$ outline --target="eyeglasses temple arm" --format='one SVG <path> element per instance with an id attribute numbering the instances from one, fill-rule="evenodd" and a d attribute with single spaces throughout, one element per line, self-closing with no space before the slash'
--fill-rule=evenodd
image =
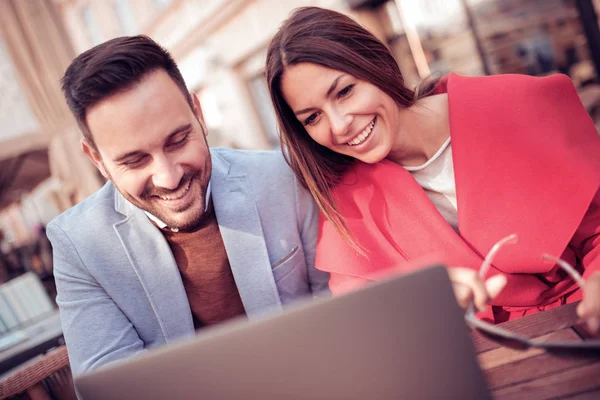
<path id="1" fill-rule="evenodd" d="M 504 245 L 509 244 L 516 244 L 518 241 L 518 234 L 512 234 L 503 238 L 496 243 L 490 250 L 487 254 L 481 266 L 479 271 L 479 275 L 482 279 L 486 276 L 489 269 L 495 257 L 499 251 Z"/>
<path id="2" fill-rule="evenodd" d="M 579 272 L 575 270 L 575 268 L 565 261 L 559 258 L 552 256 L 548 254 L 543 254 L 541 258 L 552 261 L 559 265 L 562 269 L 566 271 L 569 275 L 579 286 L 583 288 L 585 282 L 583 278 Z"/>

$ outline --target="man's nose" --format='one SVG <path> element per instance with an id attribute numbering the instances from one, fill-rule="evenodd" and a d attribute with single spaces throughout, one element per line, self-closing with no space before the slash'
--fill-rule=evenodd
<path id="1" fill-rule="evenodd" d="M 155 187 L 173 190 L 177 188 L 184 174 L 183 169 L 180 164 L 171 162 L 165 157 L 155 160 L 155 168 L 153 176 L 153 183 Z"/>

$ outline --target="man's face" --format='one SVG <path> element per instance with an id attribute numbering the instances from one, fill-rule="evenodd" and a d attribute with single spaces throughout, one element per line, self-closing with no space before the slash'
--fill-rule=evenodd
<path id="1" fill-rule="evenodd" d="M 194 95 L 194 111 L 190 106 L 181 90 L 165 71 L 158 70 L 145 76 L 140 83 L 125 91 L 109 97 L 89 109 L 87 113 L 87 123 L 97 147 L 97 152 L 84 139 L 83 150 L 105 177 L 111 181 L 123 196 L 133 204 L 157 217 L 170 227 L 185 230 L 192 230 L 198 225 L 204 214 L 206 192 L 211 173 L 211 159 L 206 140 L 206 129 L 203 123 L 198 99 Z"/>

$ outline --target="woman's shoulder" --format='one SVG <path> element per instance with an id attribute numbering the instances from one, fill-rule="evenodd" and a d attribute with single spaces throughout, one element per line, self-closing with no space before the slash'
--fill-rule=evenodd
<path id="1" fill-rule="evenodd" d="M 543 97 L 552 100 L 556 100 L 577 99 L 577 93 L 573 84 L 570 78 L 563 74 L 555 74 L 542 77 L 537 77 L 519 74 L 505 74 L 485 76 L 464 76 L 456 74 L 450 74 L 447 78 L 447 82 L 448 92 L 485 93 L 490 95 L 511 97 L 516 100 L 529 100 L 529 96 Z"/>

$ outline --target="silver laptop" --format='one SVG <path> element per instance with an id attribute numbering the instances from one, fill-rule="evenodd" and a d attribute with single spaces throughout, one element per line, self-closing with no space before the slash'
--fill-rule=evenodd
<path id="1" fill-rule="evenodd" d="M 295 399 L 299 400 L 320 399 L 491 399 L 478 364 L 463 312 L 456 303 L 446 270 L 442 267 L 434 267 L 378 283 L 339 297 L 303 304 L 281 314 L 256 321 L 234 321 L 201 331 L 195 338 L 155 349 L 138 356 L 114 363 L 75 379 L 76 386 L 83 400 L 174 399 Z"/>

